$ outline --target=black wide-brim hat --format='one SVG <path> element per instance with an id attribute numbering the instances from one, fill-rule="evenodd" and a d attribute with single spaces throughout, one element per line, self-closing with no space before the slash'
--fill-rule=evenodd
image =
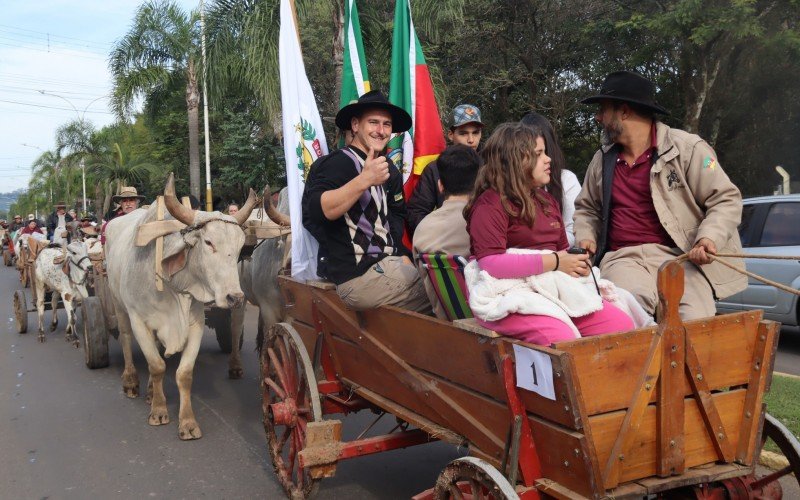
<path id="1" fill-rule="evenodd" d="M 657 113 L 669 115 L 669 112 L 655 101 L 655 84 L 640 74 L 628 71 L 617 71 L 607 75 L 601 87 L 599 94 L 582 99 L 580 102 L 584 104 L 590 104 L 597 103 L 606 99 L 633 103 L 647 108 Z"/>
<path id="2" fill-rule="evenodd" d="M 336 126 L 343 130 L 351 130 L 351 119 L 362 114 L 365 110 L 372 109 L 381 109 L 389 112 L 392 118 L 392 132 L 404 132 L 410 129 L 412 125 L 412 120 L 410 115 L 406 111 L 399 107 L 390 103 L 386 97 L 378 90 L 373 90 L 363 94 L 358 100 L 347 105 L 340 109 L 336 116 L 335 121 Z"/>

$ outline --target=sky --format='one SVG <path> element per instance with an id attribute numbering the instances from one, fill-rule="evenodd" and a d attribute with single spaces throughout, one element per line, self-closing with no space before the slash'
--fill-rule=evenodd
<path id="1" fill-rule="evenodd" d="M 56 129 L 60 126 L 81 116 L 98 128 L 112 123 L 116 120 L 109 107 L 108 96 L 111 90 L 111 78 L 108 68 L 108 56 L 115 41 L 123 37 L 130 27 L 137 7 L 143 2 L 139 0 L 0 0 L 0 114 L 0 193 L 27 187 L 33 163 L 42 152 L 54 149 Z M 198 8 L 200 0 L 174 0 L 187 11 Z"/>

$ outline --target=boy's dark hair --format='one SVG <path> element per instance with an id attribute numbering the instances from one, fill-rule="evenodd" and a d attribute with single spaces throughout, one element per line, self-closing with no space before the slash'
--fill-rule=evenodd
<path id="1" fill-rule="evenodd" d="M 437 165 L 444 190 L 444 196 L 468 194 L 472 192 L 477 174 L 482 161 L 472 147 L 458 144 L 447 147 L 439 156 L 437 160 Z"/>

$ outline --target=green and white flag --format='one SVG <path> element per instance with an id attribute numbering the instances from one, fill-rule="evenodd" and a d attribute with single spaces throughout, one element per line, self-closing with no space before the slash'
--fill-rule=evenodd
<path id="1" fill-rule="evenodd" d="M 328 153 L 322 125 L 315 98 L 305 71 L 291 0 L 281 0 L 279 44 L 279 68 L 280 76 L 284 145 L 292 234 L 292 277 L 303 280 L 318 279 L 316 272 L 318 243 L 302 225 L 301 199 L 310 166 L 318 158 Z"/>
<path id="2" fill-rule="evenodd" d="M 341 92 L 340 97 L 340 109 L 370 90 L 370 84 L 361 33 L 359 18 L 355 0 L 345 0 L 344 25 L 344 47 Z"/>

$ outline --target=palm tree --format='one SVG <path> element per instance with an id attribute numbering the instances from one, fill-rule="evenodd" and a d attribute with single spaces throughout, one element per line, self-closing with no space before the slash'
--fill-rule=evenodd
<path id="1" fill-rule="evenodd" d="M 82 120 L 74 120 L 58 128 L 56 132 L 56 154 L 59 160 L 59 167 L 63 177 L 67 180 L 66 187 L 66 199 L 68 204 L 73 203 L 73 185 L 77 185 L 76 190 L 80 187 L 81 179 L 79 167 L 90 157 L 97 152 L 96 136 L 94 127 L 90 122 Z"/>
<path id="2" fill-rule="evenodd" d="M 64 194 L 65 189 L 63 180 L 59 174 L 60 172 L 59 158 L 56 152 L 50 151 L 45 151 L 36 159 L 32 165 L 32 176 L 30 181 L 28 190 L 32 197 L 37 195 L 46 199 L 51 204 Z"/>
<path id="3" fill-rule="evenodd" d="M 141 96 L 148 100 L 155 99 L 172 83 L 179 81 L 185 84 L 185 92 L 188 120 L 190 192 L 199 199 L 200 195 L 199 120 L 198 62 L 199 32 L 197 24 L 199 17 L 194 11 L 187 15 L 175 3 L 165 0 L 150 0 L 141 6 L 136 13 L 132 28 L 115 46 L 111 54 L 109 66 L 114 80 L 111 102 L 114 110 L 121 118 L 129 115 L 135 98 Z"/>

